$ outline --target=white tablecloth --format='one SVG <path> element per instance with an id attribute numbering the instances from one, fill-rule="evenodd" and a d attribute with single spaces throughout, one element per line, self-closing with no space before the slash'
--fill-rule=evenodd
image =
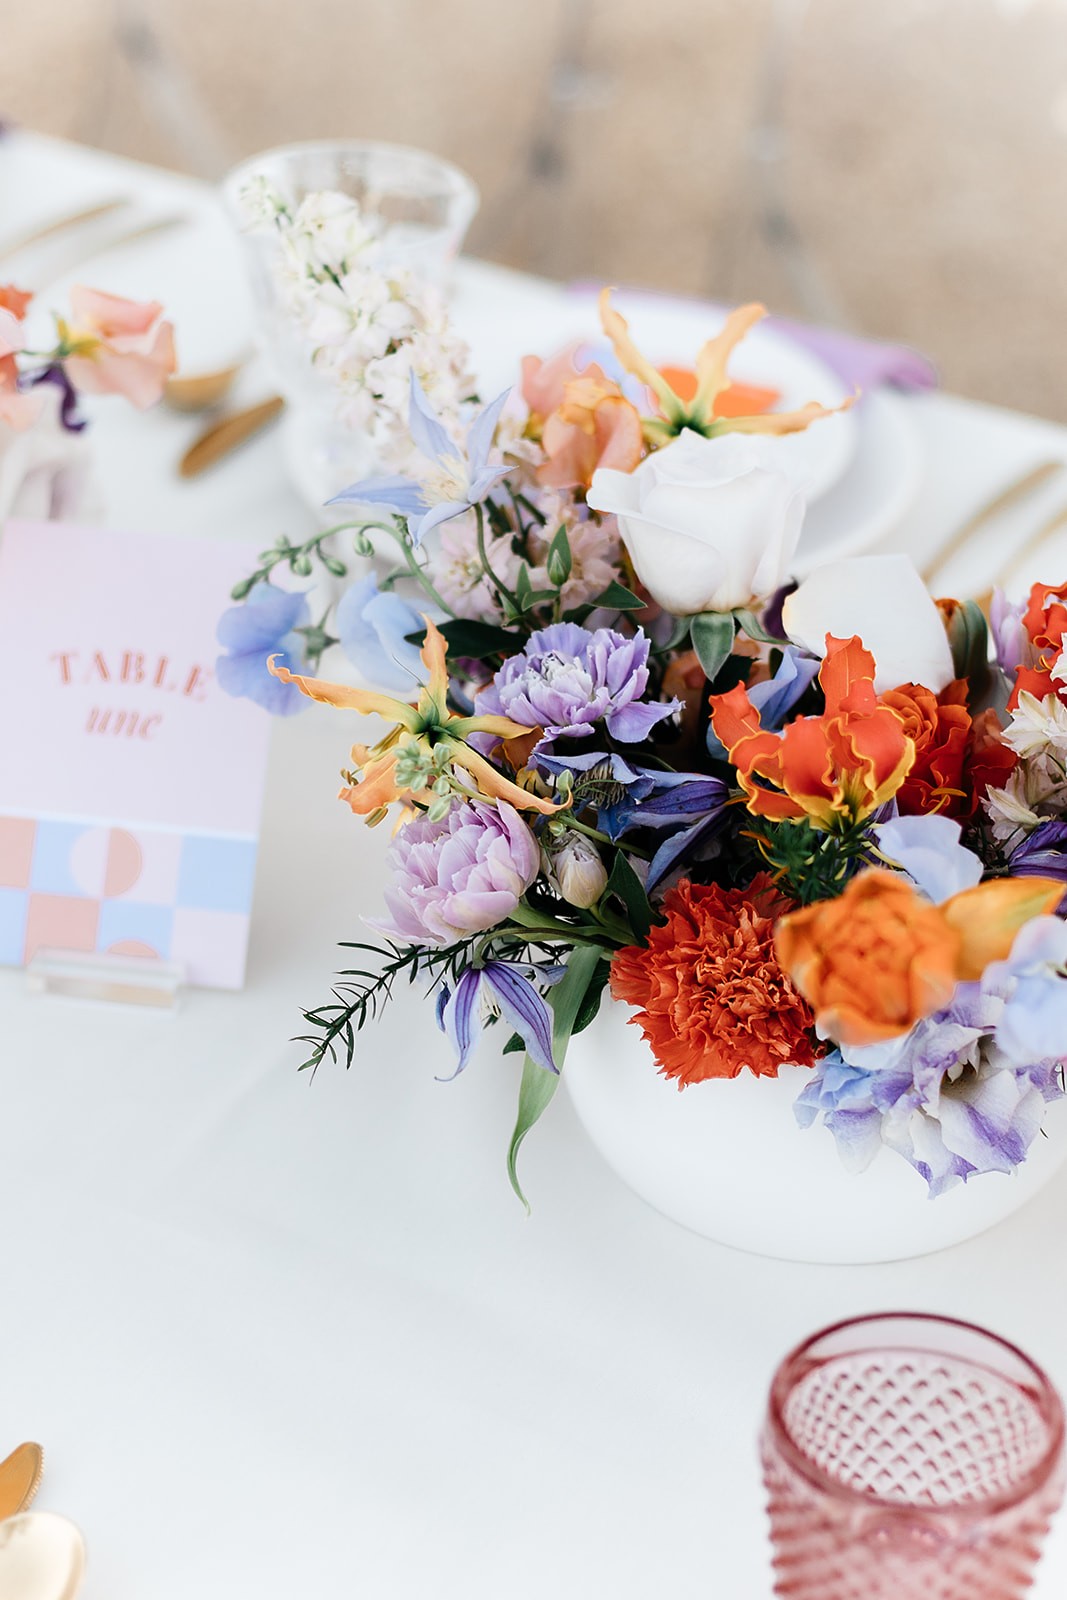
<path id="1" fill-rule="evenodd" d="M 530 1219 L 510 1195 L 503 1165 L 516 1102 L 516 1069 L 490 1051 L 451 1085 L 434 1082 L 447 1059 L 427 1007 L 403 997 L 364 1038 L 352 1072 L 324 1066 L 314 1082 L 295 1073 L 300 1007 L 325 1000 L 340 938 L 359 937 L 359 913 L 380 897 L 383 846 L 330 797 L 352 729 L 325 712 L 278 726 L 268 785 L 247 990 L 241 995 L 193 992 L 173 1019 L 31 997 L 19 972 L 0 973 L 0 1454 L 23 1438 L 41 1439 L 49 1456 L 40 1505 L 72 1516 L 86 1532 L 91 1558 L 84 1600 L 341 1600 L 545 1600 L 545 1596 L 761 1600 L 771 1587 L 755 1441 L 770 1373 L 787 1347 L 823 1321 L 882 1308 L 930 1309 L 986 1322 L 1021 1343 L 1067 1388 L 1066 1289 L 1061 1264 L 1067 1173 L 1027 1210 L 985 1237 L 931 1259 L 871 1268 L 818 1268 L 750 1258 L 694 1237 L 652 1212 L 614 1178 L 585 1140 L 562 1094 L 523 1150 Z M 294 534 L 311 521 L 280 480 L 275 444 L 266 438 L 196 485 L 179 485 L 171 465 L 197 424 L 164 415 L 139 418 L 103 407 L 97 437 L 110 521 L 147 528 Z M 1067 451 L 1064 430 L 942 396 L 915 401 L 927 456 L 923 491 L 892 542 L 922 553 L 1020 464 Z M 167 205 L 195 196 L 193 186 L 89 153 L 21 136 L 0 142 L 0 213 L 5 231 L 34 216 L 41 195 L 131 186 Z M 545 287 L 473 263 L 460 275 L 463 315 L 514 307 Z M 1052 1537 L 1037 1594 L 1052 1600 L 1067 1584 L 1067 1523 Z"/>

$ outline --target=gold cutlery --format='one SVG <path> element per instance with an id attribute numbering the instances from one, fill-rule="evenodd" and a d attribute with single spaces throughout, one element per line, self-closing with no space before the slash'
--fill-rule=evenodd
<path id="1" fill-rule="evenodd" d="M 185 453 L 178 464 L 179 475 L 186 479 L 193 478 L 217 463 L 276 419 L 284 408 L 284 400 L 277 395 L 257 404 L 224 417 L 209 426 Z"/>
<path id="2" fill-rule="evenodd" d="M 164 401 L 171 409 L 185 413 L 193 413 L 210 409 L 221 401 L 228 392 L 245 363 L 245 357 L 235 363 L 215 369 L 193 373 L 187 376 L 180 374 L 167 380 L 163 397 Z"/>
<path id="3" fill-rule="evenodd" d="M 86 1563 L 85 1543 L 79 1529 L 67 1519 L 54 1513 L 25 1512 L 0 1523 L 0 1594 L 7 1600 L 75 1600 L 84 1578 Z"/>
<path id="4" fill-rule="evenodd" d="M 24 1510 L 32 1503 L 39 1487 L 43 1471 L 43 1449 L 38 1443 L 28 1442 L 20 1445 L 0 1464 L 0 1521 Z"/>
<path id="5" fill-rule="evenodd" d="M 958 553 L 976 532 L 1001 514 L 1027 498 L 1065 469 L 1067 463 L 1059 459 L 1050 459 L 1030 468 L 1019 478 L 997 492 L 965 520 L 944 545 L 937 550 L 921 570 L 924 579 L 928 585 L 951 557 Z"/>
<path id="6" fill-rule="evenodd" d="M 35 285 L 35 294 L 39 298 L 46 289 L 56 282 L 81 271 L 85 265 L 126 246 L 185 225 L 190 221 L 186 215 L 172 214 L 151 219 L 128 230 L 99 240 L 86 252 L 79 252 L 77 256 L 71 256 L 60 269 L 50 268 L 46 280 Z"/>
<path id="7" fill-rule="evenodd" d="M 0 242 L 0 260 L 10 257 L 35 244 L 51 238 L 70 229 L 74 229 L 129 206 L 131 202 L 128 197 L 115 197 L 76 212 L 69 213 L 26 233 Z"/>

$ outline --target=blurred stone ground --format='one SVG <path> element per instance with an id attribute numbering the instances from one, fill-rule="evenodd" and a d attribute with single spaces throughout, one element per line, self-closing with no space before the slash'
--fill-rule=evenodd
<path id="1" fill-rule="evenodd" d="M 421 145 L 456 159 L 481 185 L 484 206 L 469 241 L 473 252 L 560 278 L 588 276 L 734 298 L 763 297 L 774 307 L 912 341 L 935 357 L 952 389 L 1067 421 L 1067 0 L 539 0 L 167 0 L 0 0 L 0 114 L 55 133 L 213 177 L 230 161 L 265 146 L 313 136 L 356 135 Z"/>

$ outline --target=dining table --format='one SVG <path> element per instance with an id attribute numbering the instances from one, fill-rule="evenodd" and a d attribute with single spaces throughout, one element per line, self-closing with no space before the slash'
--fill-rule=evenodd
<path id="1" fill-rule="evenodd" d="M 1067 1290 L 1059 1231 L 1067 1226 L 1067 1168 L 1024 1208 L 988 1233 L 943 1252 L 890 1264 L 827 1267 L 744 1254 L 684 1230 L 631 1193 L 588 1142 L 565 1092 L 557 1095 L 521 1152 L 529 1214 L 510 1190 L 504 1159 L 516 1112 L 519 1068 L 488 1039 L 456 1080 L 431 1007 L 406 988 L 359 1037 L 354 1060 L 301 1073 L 303 1011 L 325 1002 L 387 880 L 385 841 L 333 798 L 353 726 L 318 710 L 274 727 L 263 809 L 247 978 L 241 992 L 188 988 L 171 1011 L 42 995 L 13 967 L 0 975 L 0 1456 L 26 1438 L 42 1442 L 47 1462 L 37 1506 L 72 1518 L 88 1543 L 84 1600 L 649 1600 L 766 1600 L 774 1585 L 757 1444 L 770 1378 L 783 1354 L 819 1325 L 896 1308 L 939 1313 L 987 1325 L 1023 1347 L 1067 1390 Z M 197 180 L 22 130 L 0 135 L 0 281 L 29 279 L 46 305 L 70 278 L 125 293 L 139 249 L 181 278 L 181 304 L 169 308 L 201 367 L 240 354 L 252 335 L 238 248 L 211 188 Z M 1011 584 L 1067 556 L 1054 528 L 1038 550 L 1027 548 L 1067 501 L 1067 427 L 938 391 L 894 395 L 881 477 L 908 482 L 869 548 L 909 552 L 921 567 L 945 549 L 941 592 L 980 594 L 1021 550 Z M 227 540 L 309 536 L 317 516 L 288 483 L 275 432 L 266 431 L 193 480 L 176 471 L 204 418 L 101 401 L 90 408 L 100 523 L 117 528 Z M 532 349 L 570 288 L 466 257 L 455 268 L 455 316 L 476 351 L 529 326 Z M 1067 1591 L 1067 1521 L 1050 1534 L 1034 1595 L 1049 1600 Z M 78 231 L 19 243 L 53 217 L 118 196 L 124 207 Z M 269 388 L 256 359 L 246 361 L 231 399 L 252 403 Z M 1034 490 L 982 515 L 1003 489 L 1052 463 Z M 804 1208 L 804 1194 L 780 1192 L 781 1208 Z"/>

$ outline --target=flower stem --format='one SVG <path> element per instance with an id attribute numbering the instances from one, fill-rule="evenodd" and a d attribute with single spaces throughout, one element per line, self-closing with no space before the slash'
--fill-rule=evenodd
<path id="1" fill-rule="evenodd" d="M 474 507 L 476 517 L 477 547 L 483 570 L 491 585 L 508 600 L 517 615 L 521 615 L 522 609 L 515 594 L 497 577 L 488 560 L 485 538 L 485 520 L 481 504 L 477 503 Z"/>

